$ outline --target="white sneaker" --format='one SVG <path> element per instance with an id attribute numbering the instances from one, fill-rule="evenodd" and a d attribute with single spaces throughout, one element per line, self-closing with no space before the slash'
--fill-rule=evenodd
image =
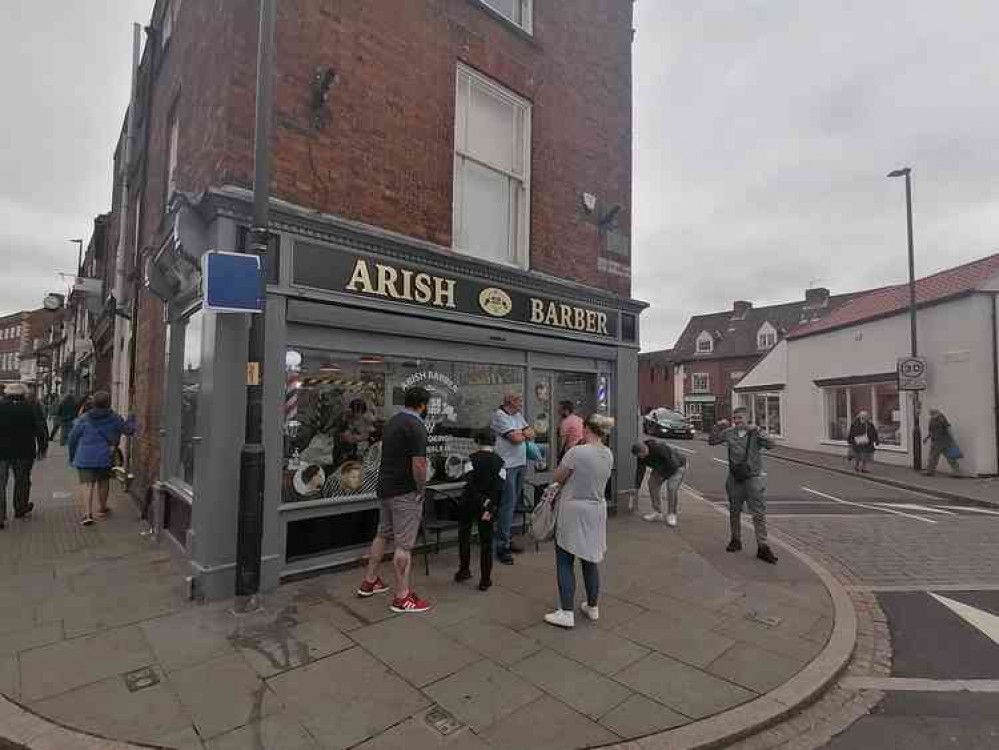
<path id="1" fill-rule="evenodd" d="M 652 512 L 642 516 L 643 520 L 649 522 L 660 522 L 664 519 L 662 513 L 656 512 Z"/>
<path id="2" fill-rule="evenodd" d="M 597 606 L 590 607 L 586 601 L 581 604 L 581 610 L 591 621 L 595 621 L 599 620 L 599 607 Z"/>
<path id="3" fill-rule="evenodd" d="M 666 518 L 666 525 L 672 527 L 676 527 L 678 522 L 677 519 L 677 515 L 673 513 L 669 513 Z"/>
<path id="4" fill-rule="evenodd" d="M 549 624 L 559 627 L 569 629 L 574 628 L 574 613 L 570 611 L 565 611 L 560 609 L 545 615 L 544 620 Z"/>

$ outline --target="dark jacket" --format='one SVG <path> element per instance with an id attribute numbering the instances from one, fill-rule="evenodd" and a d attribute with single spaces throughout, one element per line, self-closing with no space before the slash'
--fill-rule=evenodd
<path id="1" fill-rule="evenodd" d="M 649 452 L 647 457 L 639 459 L 637 463 L 636 487 L 640 487 L 644 479 L 646 470 L 650 469 L 658 474 L 664 480 L 673 476 L 681 467 L 686 465 L 687 460 L 676 448 L 670 445 L 652 440 L 643 441 Z"/>
<path id="2" fill-rule="evenodd" d="M 464 476 L 466 482 L 462 499 L 463 504 L 477 513 L 488 511 L 495 514 L 499 507 L 504 481 L 502 474 L 504 470 L 504 460 L 492 451 L 477 451 L 468 457 L 472 467 Z"/>
<path id="3" fill-rule="evenodd" d="M 954 440 L 951 431 L 951 426 L 946 417 L 942 414 L 937 414 L 931 418 L 928 428 L 928 432 L 931 443 L 945 450 L 954 444 Z"/>
<path id="4" fill-rule="evenodd" d="M 79 469 L 106 469 L 112 466 L 112 449 L 118 445 L 122 435 L 132 435 L 135 431 L 134 423 L 131 419 L 127 422 L 110 409 L 91 409 L 74 423 L 68 442 L 69 458 L 72 466 Z"/>
<path id="5" fill-rule="evenodd" d="M 45 454 L 48 444 L 48 432 L 43 419 L 39 419 L 36 407 L 21 396 L 10 396 L 0 402 L 0 460 L 32 460 Z"/>
<path id="6" fill-rule="evenodd" d="M 852 425 L 848 437 L 848 442 L 855 452 L 866 453 L 873 453 L 876 447 L 880 442 L 880 437 L 874 424 L 869 421 L 865 424 L 859 420 L 855 420 Z M 867 437 L 867 444 L 857 444 L 857 438 L 864 435 Z"/>
<path id="7" fill-rule="evenodd" d="M 732 466 L 738 464 L 748 464 L 749 476 L 758 477 L 763 474 L 763 464 L 762 451 L 771 449 L 773 445 L 768 435 L 757 427 L 749 427 L 739 428 L 733 426 L 725 428 L 716 427 L 709 435 L 709 445 L 727 445 L 730 470 Z"/>
<path id="8" fill-rule="evenodd" d="M 56 413 L 58 420 L 65 423 L 70 423 L 75 420 L 79 406 L 77 399 L 71 395 L 67 395 L 59 404 Z"/>

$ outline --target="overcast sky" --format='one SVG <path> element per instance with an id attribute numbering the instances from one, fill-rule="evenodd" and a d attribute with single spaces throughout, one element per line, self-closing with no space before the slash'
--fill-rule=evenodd
<path id="1" fill-rule="evenodd" d="M 904 164 L 913 166 L 917 270 L 923 274 L 998 251 L 999 203 L 994 185 L 999 171 L 999 96 L 997 92 L 999 6 L 992 0 L 835 0 L 638 0 L 636 7 L 636 176 L 634 200 L 634 296 L 653 304 L 642 320 L 645 348 L 671 346 L 689 315 L 725 309 L 738 297 L 762 304 L 800 299 L 810 283 L 842 292 L 906 280 L 904 186 L 884 174 Z M 148 22 L 153 0 L 0 0 L 0 90 L 4 95 L 0 166 L 0 313 L 37 306 L 46 292 L 65 287 L 56 272 L 74 270 L 76 249 L 66 239 L 89 236 L 93 216 L 109 208 L 112 152 L 127 101 L 132 21 Z"/>

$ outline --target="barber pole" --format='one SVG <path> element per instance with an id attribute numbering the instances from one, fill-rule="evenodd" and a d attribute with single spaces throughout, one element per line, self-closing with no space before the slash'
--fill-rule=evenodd
<path id="1" fill-rule="evenodd" d="M 297 419 L 299 404 L 299 390 L 301 386 L 300 377 L 298 371 L 292 370 L 287 373 L 285 399 L 285 423 L 286 431 L 289 435 L 293 435 L 299 424 Z"/>

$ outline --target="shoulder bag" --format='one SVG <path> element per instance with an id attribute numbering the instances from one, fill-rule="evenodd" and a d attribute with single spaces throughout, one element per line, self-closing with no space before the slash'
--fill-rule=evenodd
<path id="1" fill-rule="evenodd" d="M 749 462 L 753 439 L 756 432 L 750 432 L 747 437 L 746 452 L 744 460 L 738 463 L 730 463 L 730 474 L 737 483 L 743 483 L 752 477 L 752 469 Z"/>
<path id="2" fill-rule="evenodd" d="M 546 542 L 554 538 L 556 529 L 557 513 L 557 507 L 562 488 L 559 484 L 553 483 L 546 488 L 541 498 L 531 513 L 531 533 L 536 542 Z"/>

